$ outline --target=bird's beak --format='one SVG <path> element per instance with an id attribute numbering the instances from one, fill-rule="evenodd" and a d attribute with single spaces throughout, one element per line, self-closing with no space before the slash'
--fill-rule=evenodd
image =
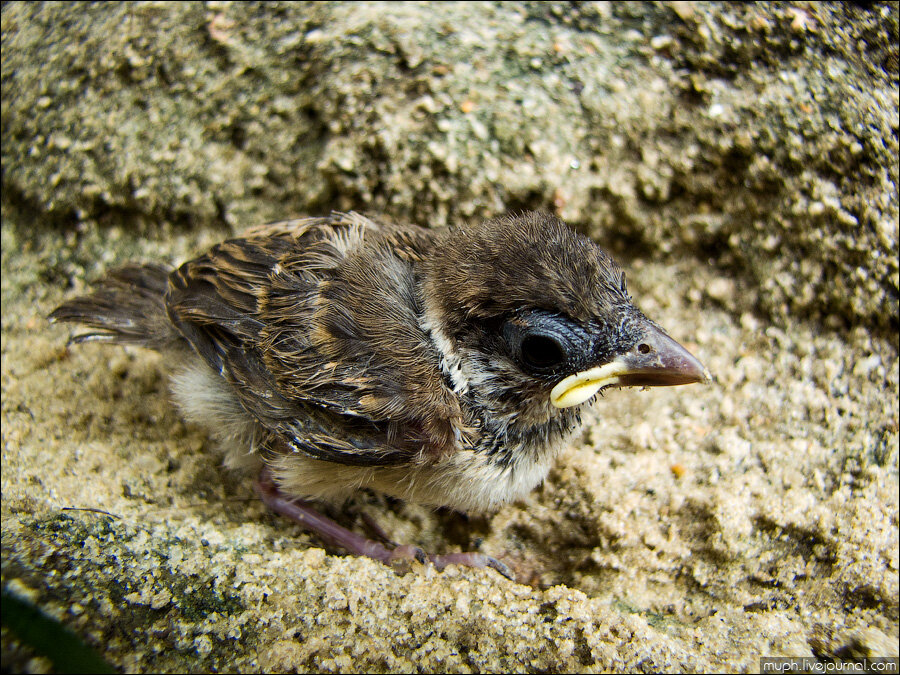
<path id="1" fill-rule="evenodd" d="M 604 364 L 567 377 L 553 387 L 550 398 L 552 405 L 558 408 L 565 408 L 585 402 L 596 394 L 601 388 L 609 386 L 668 386 L 712 381 L 711 375 L 701 362 L 659 328 L 648 323 L 643 336 L 630 350 Z"/>

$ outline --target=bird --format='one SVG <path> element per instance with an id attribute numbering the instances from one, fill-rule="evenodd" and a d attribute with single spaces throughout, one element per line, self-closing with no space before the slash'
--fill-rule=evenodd
<path id="1" fill-rule="evenodd" d="M 164 353 L 171 368 L 171 391 L 185 419 L 207 428 L 222 448 L 225 465 L 253 476 L 256 492 L 271 509 L 295 520 L 334 546 L 393 565 L 414 559 L 431 561 L 440 571 L 449 564 L 490 567 L 513 579 L 505 563 L 479 552 L 428 554 L 415 546 L 364 538 L 317 511 L 315 503 L 342 501 L 363 488 L 419 504 L 462 511 L 488 511 L 522 497 L 543 481 L 569 437 L 581 426 L 584 410 L 609 388 L 665 386 L 709 382 L 712 377 L 700 361 L 639 310 L 628 293 L 623 269 L 596 243 L 551 214 L 529 211 L 461 225 L 429 228 L 351 212 L 282 221 L 252 228 L 175 269 L 159 264 L 130 263 L 109 272 L 87 294 L 64 302 L 49 315 L 51 321 L 83 323 L 91 331 L 71 337 L 71 342 L 99 341 L 143 346 Z"/>

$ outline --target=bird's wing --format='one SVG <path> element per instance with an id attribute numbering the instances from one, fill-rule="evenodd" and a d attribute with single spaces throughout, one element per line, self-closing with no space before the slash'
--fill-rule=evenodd
<path id="1" fill-rule="evenodd" d="M 335 214 L 329 217 L 288 221 L 258 228 L 239 239 L 227 241 L 178 269 L 171 275 L 167 303 L 170 319 L 202 358 L 232 384 L 244 408 L 288 447 L 320 459 L 364 466 L 407 462 L 417 456 L 449 453 L 468 432 L 456 397 L 444 383 L 436 353 L 420 323 L 421 309 L 413 265 L 430 241 L 429 231 L 380 224 L 356 214 Z"/>

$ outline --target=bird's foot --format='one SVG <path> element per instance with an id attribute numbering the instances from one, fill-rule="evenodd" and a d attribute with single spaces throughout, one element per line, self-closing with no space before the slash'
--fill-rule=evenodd
<path id="1" fill-rule="evenodd" d="M 331 544 L 342 548 L 353 554 L 372 558 L 398 571 L 407 571 L 412 561 L 431 562 L 438 571 L 444 570 L 447 565 L 455 564 L 476 568 L 492 568 L 512 581 L 516 579 L 509 567 L 497 559 L 478 552 L 468 552 L 444 554 L 428 554 L 418 547 L 407 545 L 400 545 L 390 548 L 383 543 L 359 535 L 318 512 L 309 502 L 288 498 L 280 492 L 265 470 L 254 483 L 254 487 L 263 502 L 272 510 L 294 521 Z"/>
<path id="2" fill-rule="evenodd" d="M 427 561 L 433 564 L 436 570 L 442 571 L 449 565 L 458 565 L 476 568 L 492 568 L 510 580 L 516 581 L 514 574 L 506 564 L 490 556 L 476 552 L 464 552 L 445 554 L 428 554 L 418 547 L 407 545 L 400 545 L 390 550 L 390 555 L 388 560 L 382 562 L 396 569 L 404 569 L 414 560 L 421 562 Z"/>

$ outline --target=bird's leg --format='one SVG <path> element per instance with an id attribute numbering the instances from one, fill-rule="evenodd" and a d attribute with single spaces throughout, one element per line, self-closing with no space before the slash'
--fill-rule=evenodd
<path id="1" fill-rule="evenodd" d="M 297 522 L 305 529 L 319 536 L 328 543 L 342 548 L 354 555 L 366 556 L 392 567 L 406 563 L 414 559 L 420 562 L 429 561 L 441 572 L 449 563 L 477 568 L 491 567 L 512 580 L 516 580 L 510 569 L 503 563 L 489 556 L 475 552 L 468 552 L 437 555 L 425 553 L 416 546 L 403 545 L 387 548 L 384 544 L 364 537 L 342 526 L 317 511 L 309 502 L 286 497 L 273 482 L 268 472 L 265 468 L 254 483 L 255 490 L 263 502 L 274 511 Z"/>
<path id="2" fill-rule="evenodd" d="M 397 545 L 375 519 L 363 510 L 360 515 L 366 528 L 367 528 L 370 534 L 372 534 L 383 543 L 392 547 L 396 547 Z"/>

